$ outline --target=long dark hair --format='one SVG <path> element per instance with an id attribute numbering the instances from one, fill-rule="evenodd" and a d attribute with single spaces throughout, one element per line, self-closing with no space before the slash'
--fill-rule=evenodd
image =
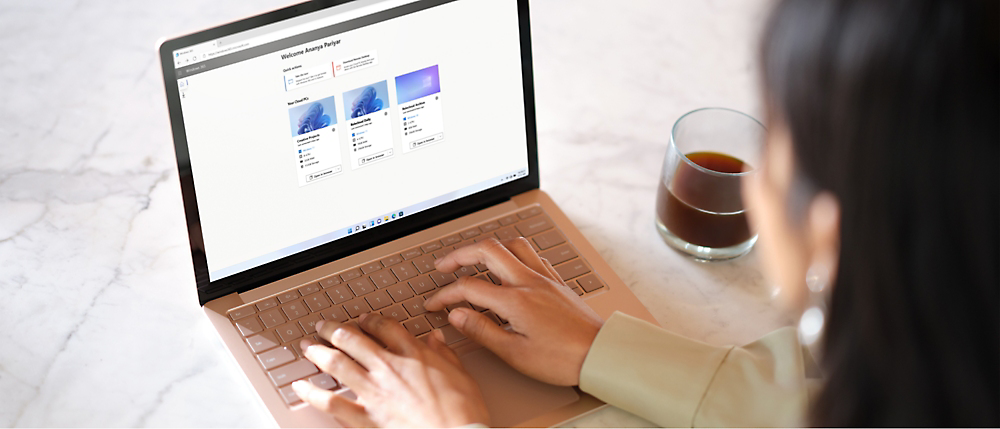
<path id="1" fill-rule="evenodd" d="M 798 173 L 818 189 L 830 191 L 839 199 L 841 210 L 841 247 L 821 358 L 827 383 L 811 408 L 811 423 L 820 426 L 1000 426 L 1000 274 L 1000 48 L 997 1 L 831 0 L 779 0 L 764 32 L 761 48 L 762 74 L 769 114 L 790 128 Z"/>

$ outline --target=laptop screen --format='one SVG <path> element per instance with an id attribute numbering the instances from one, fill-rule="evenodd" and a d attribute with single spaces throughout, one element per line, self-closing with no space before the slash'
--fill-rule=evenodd
<path id="1" fill-rule="evenodd" d="M 513 0 L 386 0 L 348 3 L 173 51 L 181 111 L 210 282 L 346 237 L 368 232 L 445 203 L 521 178 L 529 174 L 517 2 Z"/>

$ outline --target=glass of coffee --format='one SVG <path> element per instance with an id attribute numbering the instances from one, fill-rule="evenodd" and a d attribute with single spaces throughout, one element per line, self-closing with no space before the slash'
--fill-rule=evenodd
<path id="1" fill-rule="evenodd" d="M 678 119 L 671 130 L 669 146 L 665 157 L 658 190 L 656 205 L 656 226 L 665 241 L 674 248 L 699 260 L 722 260 L 735 258 L 748 252 L 757 240 L 757 234 L 748 223 L 741 193 L 741 182 L 754 172 L 765 134 L 765 127 L 752 117 L 734 110 L 722 108 L 704 108 L 689 112 Z"/>

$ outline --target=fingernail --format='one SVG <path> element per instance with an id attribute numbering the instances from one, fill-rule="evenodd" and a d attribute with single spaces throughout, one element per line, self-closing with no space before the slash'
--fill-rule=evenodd
<path id="1" fill-rule="evenodd" d="M 454 325 L 459 327 L 464 326 L 464 324 L 467 319 L 467 315 L 464 309 L 456 309 L 449 313 L 449 317 L 450 323 Z"/>
<path id="2" fill-rule="evenodd" d="M 299 380 L 292 383 L 292 385 L 293 389 L 299 391 L 303 391 L 307 390 L 309 386 L 307 382 L 303 380 Z"/>
<path id="3" fill-rule="evenodd" d="M 362 313 L 358 318 L 359 322 L 363 322 L 369 315 L 369 313 Z"/>
<path id="4" fill-rule="evenodd" d="M 308 349 L 311 346 L 315 344 L 312 340 L 304 339 L 300 341 L 300 348 L 304 351 Z"/>
<path id="5" fill-rule="evenodd" d="M 439 259 L 435 259 L 433 263 L 436 266 L 438 266 L 441 262 L 444 259 L 437 258 Z"/>
<path id="6" fill-rule="evenodd" d="M 321 320 L 316 323 L 315 327 L 317 331 L 320 331 L 325 324 L 325 321 Z"/>

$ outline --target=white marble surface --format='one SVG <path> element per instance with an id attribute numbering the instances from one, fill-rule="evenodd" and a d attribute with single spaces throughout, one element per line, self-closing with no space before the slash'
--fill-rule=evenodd
<path id="1" fill-rule="evenodd" d="M 197 303 L 160 75 L 153 49 L 156 39 L 284 5 L 285 0 L 187 0 L 167 2 L 4 1 L 0 7 L 0 240 L 0 426 L 267 426 L 272 424 L 210 328 Z M 753 65 L 753 45 L 766 5 L 763 0 L 696 1 L 655 1 L 541 0 L 531 4 L 542 184 L 666 329 L 717 344 L 744 343 L 790 321 L 773 303 L 753 253 L 732 263 L 698 264 L 668 249 L 656 235 L 652 219 L 657 177 L 671 122 L 689 109 L 717 105 L 759 113 Z M 617 409 L 606 409 L 572 423 L 581 426 L 642 426 L 650 423 Z"/>

